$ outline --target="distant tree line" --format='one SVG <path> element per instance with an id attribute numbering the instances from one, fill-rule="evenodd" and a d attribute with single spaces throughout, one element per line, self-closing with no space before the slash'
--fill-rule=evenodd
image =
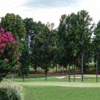
<path id="1" fill-rule="evenodd" d="M 100 64 L 100 60 L 99 56 L 100 52 L 100 21 L 99 21 L 96 26 L 92 21 L 93 21 L 92 16 L 91 18 L 89 14 L 86 10 L 82 10 L 78 12 L 76 13 L 78 14 L 72 13 L 69 15 L 64 14 L 64 15 L 61 16 L 59 25 L 57 29 L 54 29 L 54 23 L 50 23 L 44 24 L 40 21 L 36 22 L 31 18 L 27 18 L 23 19 L 18 15 L 10 14 L 9 13 L 5 15 L 6 16 L 1 18 L 0 27 L 3 27 L 5 30 L 10 32 L 19 43 L 19 46 L 21 53 L 22 51 L 20 60 L 22 64 L 21 66 L 20 64 L 19 75 L 21 75 L 23 78 L 24 81 L 24 75 L 27 75 L 29 71 L 29 66 L 30 66 L 35 69 L 35 73 L 37 73 L 37 68 L 40 67 L 43 69 L 44 69 L 45 78 L 47 81 L 47 76 L 49 69 L 49 68 L 53 68 L 58 65 L 62 67 L 64 68 L 62 69 L 69 67 L 69 83 L 70 81 L 70 66 L 74 66 L 74 70 L 75 70 L 75 66 L 81 69 L 82 75 L 82 83 L 83 81 L 83 73 L 87 71 L 88 69 L 88 65 L 91 61 L 91 58 L 95 60 L 94 61 L 96 64 L 96 80 L 98 83 L 98 68 Z M 95 37 L 91 37 L 94 33 Z"/>

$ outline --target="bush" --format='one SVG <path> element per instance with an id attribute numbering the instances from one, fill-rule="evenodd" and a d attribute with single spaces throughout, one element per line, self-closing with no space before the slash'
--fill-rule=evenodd
<path id="1" fill-rule="evenodd" d="M 2 81 L 2 78 L 13 72 L 17 71 L 19 68 L 21 63 L 19 61 L 21 55 L 20 52 L 19 46 L 19 42 L 17 41 L 13 38 L 13 34 L 12 34 L 8 32 L 4 32 L 4 30 L 2 27 L 0 30 L 0 81 Z"/>
<path id="2" fill-rule="evenodd" d="M 0 88 L 0 100 L 9 100 L 9 99 L 5 91 L 7 91 L 7 89 L 5 88 Z"/>
<path id="3" fill-rule="evenodd" d="M 0 100 L 21 100 L 21 96 L 18 90 L 19 89 L 21 88 L 19 86 L 15 86 L 14 84 L 14 86 L 10 84 L 9 85 L 9 81 L 8 83 L 3 83 L 0 87 Z"/>

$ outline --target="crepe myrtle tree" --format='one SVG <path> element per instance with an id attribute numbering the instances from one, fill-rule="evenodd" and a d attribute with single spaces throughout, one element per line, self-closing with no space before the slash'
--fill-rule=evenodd
<path id="1" fill-rule="evenodd" d="M 19 42 L 18 42 L 13 38 L 13 34 L 11 34 L 8 32 L 4 32 L 4 30 L 2 27 L 0 30 L 0 83 L 2 79 L 2 78 L 11 73 L 17 70 L 18 70 L 18 69 L 20 65 L 19 58 L 21 55 L 19 52 L 19 47 L 18 46 Z"/>

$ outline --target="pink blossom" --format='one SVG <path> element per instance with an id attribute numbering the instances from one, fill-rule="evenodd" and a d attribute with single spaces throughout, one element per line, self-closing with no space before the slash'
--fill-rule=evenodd
<path id="1" fill-rule="evenodd" d="M 12 49 L 15 49 L 14 45 L 13 47 L 12 45 Z"/>
<path id="2" fill-rule="evenodd" d="M 4 43 L 0 45 L 0 48 L 5 47 L 5 43 Z"/>
<path id="3" fill-rule="evenodd" d="M 5 38 L 7 38 L 7 35 L 3 34 L 2 36 Z"/>
<path id="4" fill-rule="evenodd" d="M 12 62 L 14 62 L 18 61 L 16 60 L 14 61 Z"/>
<path id="5" fill-rule="evenodd" d="M 5 43 L 4 44 L 3 42 L 2 47 L 5 47 Z"/>
<path id="6" fill-rule="evenodd" d="M 11 43 L 7 42 L 7 46 L 8 45 Z"/>
<path id="7" fill-rule="evenodd" d="M 13 44 L 18 44 L 18 42 L 16 41 L 14 41 Z"/>
<path id="8" fill-rule="evenodd" d="M 0 30 L 0 33 L 4 34 L 4 29 L 2 27 Z"/>
<path id="9" fill-rule="evenodd" d="M 13 34 L 9 34 L 11 35 L 9 36 L 13 38 Z"/>
<path id="10" fill-rule="evenodd" d="M 17 65 L 14 66 L 17 67 Z"/>
<path id="11" fill-rule="evenodd" d="M 9 41 L 10 42 L 14 41 L 14 39 L 12 38 L 10 38 Z"/>
<path id="12" fill-rule="evenodd" d="M 4 38 L 4 42 L 7 42 L 9 40 L 5 39 Z"/>
<path id="13" fill-rule="evenodd" d="M 2 39 L 0 37 L 0 42 L 2 42 Z"/>
<path id="14" fill-rule="evenodd" d="M 0 50 L 1 53 L 4 53 L 4 50 Z"/>
<path id="15" fill-rule="evenodd" d="M 16 43 L 19 44 L 19 42 Z"/>
<path id="16" fill-rule="evenodd" d="M 14 54 L 16 54 L 16 51 L 14 51 Z"/>
<path id="17" fill-rule="evenodd" d="M 9 62 L 9 59 L 6 58 L 5 61 L 8 62 Z"/>
<path id="18" fill-rule="evenodd" d="M 18 49 L 18 46 L 16 46 L 16 49 Z"/>
<path id="19" fill-rule="evenodd" d="M 20 52 L 18 55 L 21 56 Z"/>
<path id="20" fill-rule="evenodd" d="M 15 58 L 18 59 L 18 57 Z"/>
<path id="21" fill-rule="evenodd" d="M 12 55 L 12 53 L 8 53 L 11 55 Z"/>
<path id="22" fill-rule="evenodd" d="M 22 63 L 18 63 L 21 65 L 22 65 Z"/>
<path id="23" fill-rule="evenodd" d="M 5 35 L 9 36 L 11 34 L 8 32 L 6 32 Z"/>
<path id="24" fill-rule="evenodd" d="M 1 42 L 4 41 L 4 37 L 1 37 Z"/>

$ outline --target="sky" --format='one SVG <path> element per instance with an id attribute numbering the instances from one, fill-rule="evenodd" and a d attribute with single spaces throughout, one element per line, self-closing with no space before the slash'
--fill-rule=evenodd
<path id="1" fill-rule="evenodd" d="M 4 17 L 7 13 L 14 13 L 16 16 L 17 14 L 20 15 L 23 19 L 26 18 L 33 18 L 33 20 L 37 22 L 40 21 L 41 21 L 41 22 L 46 24 L 48 22 L 53 23 L 55 24 L 55 28 L 57 28 L 59 24 L 59 21 L 61 17 L 61 15 L 65 14 L 68 15 L 74 12 L 75 13 L 76 13 L 81 10 L 86 10 L 90 13 L 89 14 L 93 19 L 93 23 L 94 23 L 98 24 L 97 23 L 100 19 L 100 0 L 0 0 L 0 17 Z"/>

